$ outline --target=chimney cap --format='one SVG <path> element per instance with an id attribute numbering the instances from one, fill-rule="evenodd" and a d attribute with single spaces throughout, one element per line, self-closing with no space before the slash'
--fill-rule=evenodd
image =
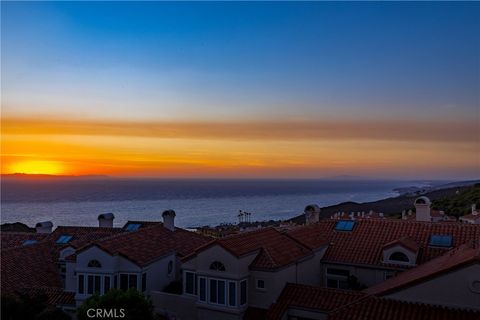
<path id="1" fill-rule="evenodd" d="M 105 214 L 101 214 L 98 216 L 98 220 L 113 220 L 115 217 L 113 213 L 103 213 Z"/>
<path id="2" fill-rule="evenodd" d="M 421 205 L 430 205 L 431 203 L 431 202 L 429 198 L 425 196 L 420 196 L 422 197 L 418 197 L 415 201 L 414 204 L 416 205 L 420 204 Z"/>
<path id="3" fill-rule="evenodd" d="M 42 222 L 38 222 L 35 227 L 53 227 L 53 223 L 50 221 L 46 221 Z"/>
<path id="4" fill-rule="evenodd" d="M 172 216 L 175 217 L 176 215 L 175 211 L 171 209 L 167 210 L 166 210 L 162 213 L 162 217 L 168 216 Z"/>

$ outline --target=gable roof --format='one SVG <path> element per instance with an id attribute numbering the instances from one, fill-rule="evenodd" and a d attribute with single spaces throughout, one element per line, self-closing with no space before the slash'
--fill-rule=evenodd
<path id="1" fill-rule="evenodd" d="M 453 246 L 458 246 L 472 240 L 477 241 L 480 237 L 480 225 L 453 223 L 440 223 L 409 221 L 393 219 L 365 219 L 357 220 L 352 231 L 335 231 L 337 220 L 325 219 L 313 225 L 299 227 L 288 231 L 289 235 L 312 248 L 328 244 L 328 248 L 323 258 L 323 262 L 376 266 L 387 266 L 382 262 L 384 245 L 403 238 L 408 237 L 420 247 L 416 263 L 420 264 L 430 260 L 442 254 L 449 249 L 429 246 L 430 236 L 435 235 L 453 235 Z"/>
<path id="2" fill-rule="evenodd" d="M 185 258 L 184 261 L 188 260 L 203 251 L 215 245 L 219 245 L 236 257 L 241 257 L 245 255 L 257 252 L 257 255 L 249 267 L 255 269 L 267 270 L 276 269 L 290 264 L 312 254 L 312 251 L 304 245 L 288 235 L 279 231 L 271 227 L 237 234 L 212 241 L 204 246 L 197 249 L 195 253 Z"/>
<path id="3" fill-rule="evenodd" d="M 471 320 L 479 318 L 480 312 L 470 310 L 447 308 L 447 307 L 416 303 L 412 303 L 378 297 L 362 292 L 338 289 L 334 289 L 294 284 L 287 284 L 277 300 L 277 302 L 271 305 L 267 313 L 267 320 L 278 320 L 283 319 L 284 314 L 291 308 L 326 314 L 329 320 L 402 320 L 406 319 L 413 320 L 430 320 L 446 319 Z"/>
<path id="4" fill-rule="evenodd" d="M 318 312 L 327 313 L 348 303 L 365 297 L 366 296 L 363 292 L 317 287 L 313 286 L 288 283 L 283 290 L 276 302 L 272 304 L 267 313 L 267 320 L 278 320 L 282 319 L 284 314 L 289 308 L 310 309 Z"/>
<path id="5" fill-rule="evenodd" d="M 425 281 L 464 266 L 476 263 L 480 263 L 480 245 L 478 243 L 471 242 L 451 250 L 438 257 L 431 260 L 418 267 L 403 272 L 394 277 L 387 280 L 365 290 L 366 293 L 375 294 L 387 294 Z"/>
<path id="6" fill-rule="evenodd" d="M 169 253 L 175 252 L 178 256 L 182 257 L 192 252 L 198 247 L 210 241 L 212 239 L 205 236 L 176 227 L 174 232 L 162 226 L 164 225 L 160 223 L 156 223 L 147 227 L 141 228 L 135 231 L 126 232 L 107 238 L 92 242 L 86 246 L 82 247 L 76 252 L 76 256 L 92 246 L 96 246 L 103 250 L 111 255 L 120 255 L 140 266 L 144 266 Z"/>
<path id="7" fill-rule="evenodd" d="M 361 299 L 330 312 L 328 319 L 333 320 L 402 320 L 406 319 L 411 320 L 442 320 L 440 319 L 470 320 L 479 319 L 480 312 L 463 309 L 457 309 L 434 305 L 427 304 L 406 302 L 397 300 L 382 298 L 374 296 L 370 296 Z"/>
<path id="8" fill-rule="evenodd" d="M 403 247 L 413 252 L 417 253 L 420 247 L 414 240 L 409 237 L 402 237 L 402 238 L 392 241 L 384 245 L 384 249 L 390 248 L 398 245 Z"/>

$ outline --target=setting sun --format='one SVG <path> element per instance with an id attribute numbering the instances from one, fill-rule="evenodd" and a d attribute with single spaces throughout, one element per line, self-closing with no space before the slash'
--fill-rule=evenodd
<path id="1" fill-rule="evenodd" d="M 24 161 L 22 162 L 15 163 L 10 166 L 10 172 L 13 173 L 36 174 L 50 174 L 54 175 L 63 173 L 63 168 L 61 164 L 57 162 L 51 161 Z"/>

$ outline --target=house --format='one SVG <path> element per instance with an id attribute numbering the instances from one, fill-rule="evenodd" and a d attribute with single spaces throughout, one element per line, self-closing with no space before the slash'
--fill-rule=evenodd
<path id="1" fill-rule="evenodd" d="M 410 220 L 390 219 L 369 219 L 345 220 L 325 219 L 314 225 L 298 227 L 287 231 L 290 236 L 312 249 L 329 246 L 319 264 L 314 267 L 322 273 L 319 282 L 325 287 L 346 289 L 355 287 L 359 288 L 372 286 L 384 281 L 398 273 L 418 266 L 432 259 L 441 255 L 450 249 L 480 238 L 480 230 L 479 226 L 456 223 L 430 222 L 422 222 Z"/>
<path id="2" fill-rule="evenodd" d="M 459 218 L 459 222 L 460 221 L 464 223 L 476 224 L 480 224 L 480 210 L 477 210 L 476 205 L 477 204 L 473 204 L 472 207 L 471 213 L 467 215 L 465 215 Z"/>
<path id="3" fill-rule="evenodd" d="M 288 235 L 273 228 L 269 227 L 214 240 L 199 248 L 192 254 L 182 259 L 183 284 L 183 295 L 176 298 L 183 303 L 176 305 L 165 305 L 173 297 L 160 293 L 152 293 L 154 304 L 158 311 L 167 310 L 171 314 L 183 319 L 242 319 L 246 313 L 251 313 L 252 309 L 261 309 L 266 310 L 276 299 L 283 289 L 286 282 L 311 283 L 317 283 L 321 274 L 315 272 L 315 266 L 320 263 L 320 259 L 326 247 L 313 250 Z"/>
<path id="4" fill-rule="evenodd" d="M 478 241 L 472 241 L 456 248 L 452 249 L 422 265 L 404 272 L 373 287 L 360 291 L 343 290 L 288 283 L 277 301 L 271 306 L 266 314 L 268 320 L 299 319 L 359 320 L 406 319 L 480 319 L 480 247 Z"/>
<path id="5" fill-rule="evenodd" d="M 94 293 L 104 294 L 111 288 L 118 288 L 123 289 L 134 288 L 147 294 L 154 290 L 162 290 L 169 284 L 178 280 L 180 273 L 180 259 L 194 251 L 194 249 L 210 241 L 210 238 L 175 227 L 174 223 L 175 211 L 168 210 L 163 213 L 164 223 L 146 223 L 138 221 L 130 221 L 122 228 L 123 232 L 115 235 L 90 242 L 65 258 L 66 266 L 66 274 L 65 291 L 74 292 L 77 306 Z"/>

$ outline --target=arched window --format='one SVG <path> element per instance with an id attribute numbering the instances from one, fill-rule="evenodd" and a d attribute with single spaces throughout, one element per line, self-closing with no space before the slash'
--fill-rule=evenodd
<path id="1" fill-rule="evenodd" d="M 88 264 L 88 267 L 93 268 L 100 268 L 102 267 L 100 262 L 97 260 L 90 260 Z"/>
<path id="2" fill-rule="evenodd" d="M 395 252 L 390 255 L 389 260 L 393 261 L 406 262 L 410 262 L 408 257 L 405 253 L 401 252 Z"/>
<path id="3" fill-rule="evenodd" d="M 218 261 L 215 261 L 211 263 L 210 268 L 212 270 L 220 271 L 224 271 L 226 270 L 224 264 Z"/>

